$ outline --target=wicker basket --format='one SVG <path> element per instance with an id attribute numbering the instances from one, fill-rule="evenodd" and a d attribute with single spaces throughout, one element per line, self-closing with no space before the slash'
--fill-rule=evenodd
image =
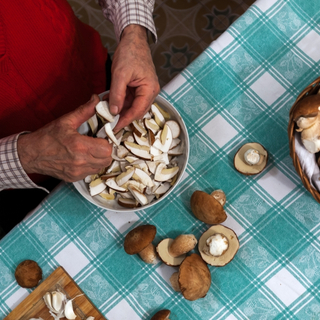
<path id="1" fill-rule="evenodd" d="M 316 94 L 320 88 L 320 76 L 310 84 L 300 93 L 295 102 L 291 108 L 289 115 L 289 119 L 288 130 L 289 141 L 290 155 L 293 160 L 293 163 L 296 170 L 301 179 L 302 182 L 305 187 L 312 195 L 316 201 L 320 203 L 320 195 L 318 191 L 311 186 L 309 181 L 302 170 L 300 163 L 295 151 L 295 133 L 296 125 L 293 119 L 293 112 L 298 101 L 299 101 L 308 95 Z"/>

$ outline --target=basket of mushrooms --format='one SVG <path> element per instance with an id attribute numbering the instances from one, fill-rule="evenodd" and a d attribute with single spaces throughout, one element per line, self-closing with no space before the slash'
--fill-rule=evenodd
<path id="1" fill-rule="evenodd" d="M 289 139 L 290 156 L 293 160 L 294 166 L 305 188 L 309 191 L 316 201 L 320 203 L 320 127 L 320 77 L 319 77 L 306 87 L 299 95 L 291 108 L 289 115 L 288 133 Z"/>

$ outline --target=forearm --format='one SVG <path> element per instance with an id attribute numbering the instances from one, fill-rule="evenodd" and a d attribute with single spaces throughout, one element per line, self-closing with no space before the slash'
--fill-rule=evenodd
<path id="1" fill-rule="evenodd" d="M 153 13 L 154 4 L 155 0 L 121 0 L 123 1 L 115 0 L 99 0 L 100 5 L 102 8 L 103 13 L 106 18 L 113 23 L 116 36 L 119 43 L 121 36 L 124 29 L 129 25 L 139 25 L 145 27 L 149 31 L 150 31 L 153 37 L 153 41 L 156 42 L 157 40 L 157 36 L 152 13 Z"/>
<path id="2" fill-rule="evenodd" d="M 29 177 L 22 167 L 18 154 L 17 147 L 17 142 L 21 133 L 0 139 L 0 191 L 6 189 L 17 189 L 34 188 L 38 188 L 45 189 L 36 185 Z"/>

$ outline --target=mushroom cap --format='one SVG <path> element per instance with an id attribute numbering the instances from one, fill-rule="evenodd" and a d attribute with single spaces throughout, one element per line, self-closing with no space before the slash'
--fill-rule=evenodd
<path id="1" fill-rule="evenodd" d="M 253 142 L 254 143 L 247 143 L 242 146 L 237 152 L 234 157 L 234 166 L 237 171 L 245 175 L 254 175 L 259 173 L 263 171 L 265 168 L 267 164 L 268 158 L 268 153 L 267 151 L 261 144 Z M 250 149 L 254 149 L 259 151 L 260 155 L 263 155 L 263 161 L 259 164 L 255 165 L 251 165 L 247 164 L 244 160 L 244 156 L 245 152 Z"/>
<path id="2" fill-rule="evenodd" d="M 136 254 L 140 252 L 148 246 L 153 240 L 156 234 L 156 227 L 152 225 L 142 225 L 133 229 L 126 235 L 124 243 L 124 249 L 126 253 L 131 255 Z"/>
<path id="3" fill-rule="evenodd" d="M 210 224 L 219 224 L 225 221 L 227 217 L 222 205 L 212 196 L 202 191 L 197 190 L 192 194 L 190 202 L 192 211 L 196 218 L 205 223 Z"/>
<path id="4" fill-rule="evenodd" d="M 229 228 L 222 225 L 217 225 L 210 227 L 207 231 L 203 233 L 199 240 L 198 248 L 201 256 L 204 261 L 213 266 L 224 266 L 230 262 L 233 259 L 239 248 L 240 244 L 237 236 L 233 230 Z M 207 239 L 217 233 L 223 234 L 228 240 L 229 244 L 228 249 L 220 256 L 210 256 L 204 253 L 204 248 L 207 248 L 206 241 Z"/>
<path id="5" fill-rule="evenodd" d="M 182 293 L 185 299 L 192 301 L 205 297 L 210 287 L 211 283 L 211 274 L 209 269 L 207 265 L 198 254 L 192 254 L 184 259 L 182 263 L 179 268 L 179 285 Z"/>
<path id="6" fill-rule="evenodd" d="M 15 276 L 16 280 L 21 287 L 26 288 L 32 288 L 38 285 L 42 278 L 42 271 L 38 264 L 35 261 L 31 260 L 25 260 L 20 263 L 17 267 L 15 271 Z"/>
<path id="7" fill-rule="evenodd" d="M 152 320 L 167 320 L 167 319 L 169 320 L 170 312 L 171 314 L 170 310 L 164 309 L 165 310 L 161 310 L 156 313 L 151 319 Z"/>
<path id="8" fill-rule="evenodd" d="M 295 106 L 292 111 L 293 120 L 296 121 L 301 117 L 305 117 L 305 118 L 309 117 L 313 117 L 317 116 L 319 110 L 320 104 L 320 95 L 316 94 L 314 95 L 309 95 L 299 100 Z"/>
<path id="9" fill-rule="evenodd" d="M 186 254 L 181 255 L 177 257 L 174 257 L 169 254 L 169 248 L 173 242 L 174 240 L 175 239 L 167 238 L 160 242 L 156 248 L 157 251 L 160 258 L 163 262 L 164 263 L 169 266 L 179 266 L 185 258 L 186 256 Z"/>

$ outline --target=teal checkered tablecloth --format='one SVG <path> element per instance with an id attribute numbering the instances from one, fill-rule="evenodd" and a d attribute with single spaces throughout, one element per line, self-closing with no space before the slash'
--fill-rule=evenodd
<path id="1" fill-rule="evenodd" d="M 18 286 L 13 277 L 16 264 L 27 258 L 39 262 L 46 278 L 59 264 L 64 267 L 101 312 L 110 320 L 126 320 L 149 319 L 158 309 L 171 309 L 171 320 L 244 319 L 320 319 L 320 206 L 305 189 L 294 169 L 289 153 L 287 130 L 289 110 L 301 90 L 320 75 L 320 0 L 259 0 L 188 67 L 162 90 L 161 94 L 177 108 L 187 125 L 190 139 L 190 159 L 184 178 L 167 200 L 147 210 L 128 213 L 110 212 L 97 207 L 83 199 L 71 184 L 63 184 L 51 195 L 23 222 L 0 241 L 0 319 L 6 315 L 31 292 Z M 128 231 L 139 224 L 154 224 L 157 228 L 156 244 L 165 237 L 173 238 L 183 233 L 192 233 L 198 239 L 209 226 L 195 219 L 190 209 L 190 198 L 195 189 L 210 192 L 215 189 L 223 189 L 227 196 L 226 210 L 228 217 L 224 224 L 236 232 L 240 241 L 240 248 L 232 263 L 220 268 L 210 267 L 212 284 L 206 297 L 193 302 L 185 300 L 180 293 L 174 292 L 169 282 L 170 275 L 178 269 L 169 267 L 159 262 L 155 265 L 147 265 L 137 256 L 128 256 L 123 249 L 124 238 Z M 260 142 L 269 151 L 270 157 L 266 170 L 256 176 L 243 176 L 233 168 L 233 157 L 242 144 L 253 141 Z"/>

